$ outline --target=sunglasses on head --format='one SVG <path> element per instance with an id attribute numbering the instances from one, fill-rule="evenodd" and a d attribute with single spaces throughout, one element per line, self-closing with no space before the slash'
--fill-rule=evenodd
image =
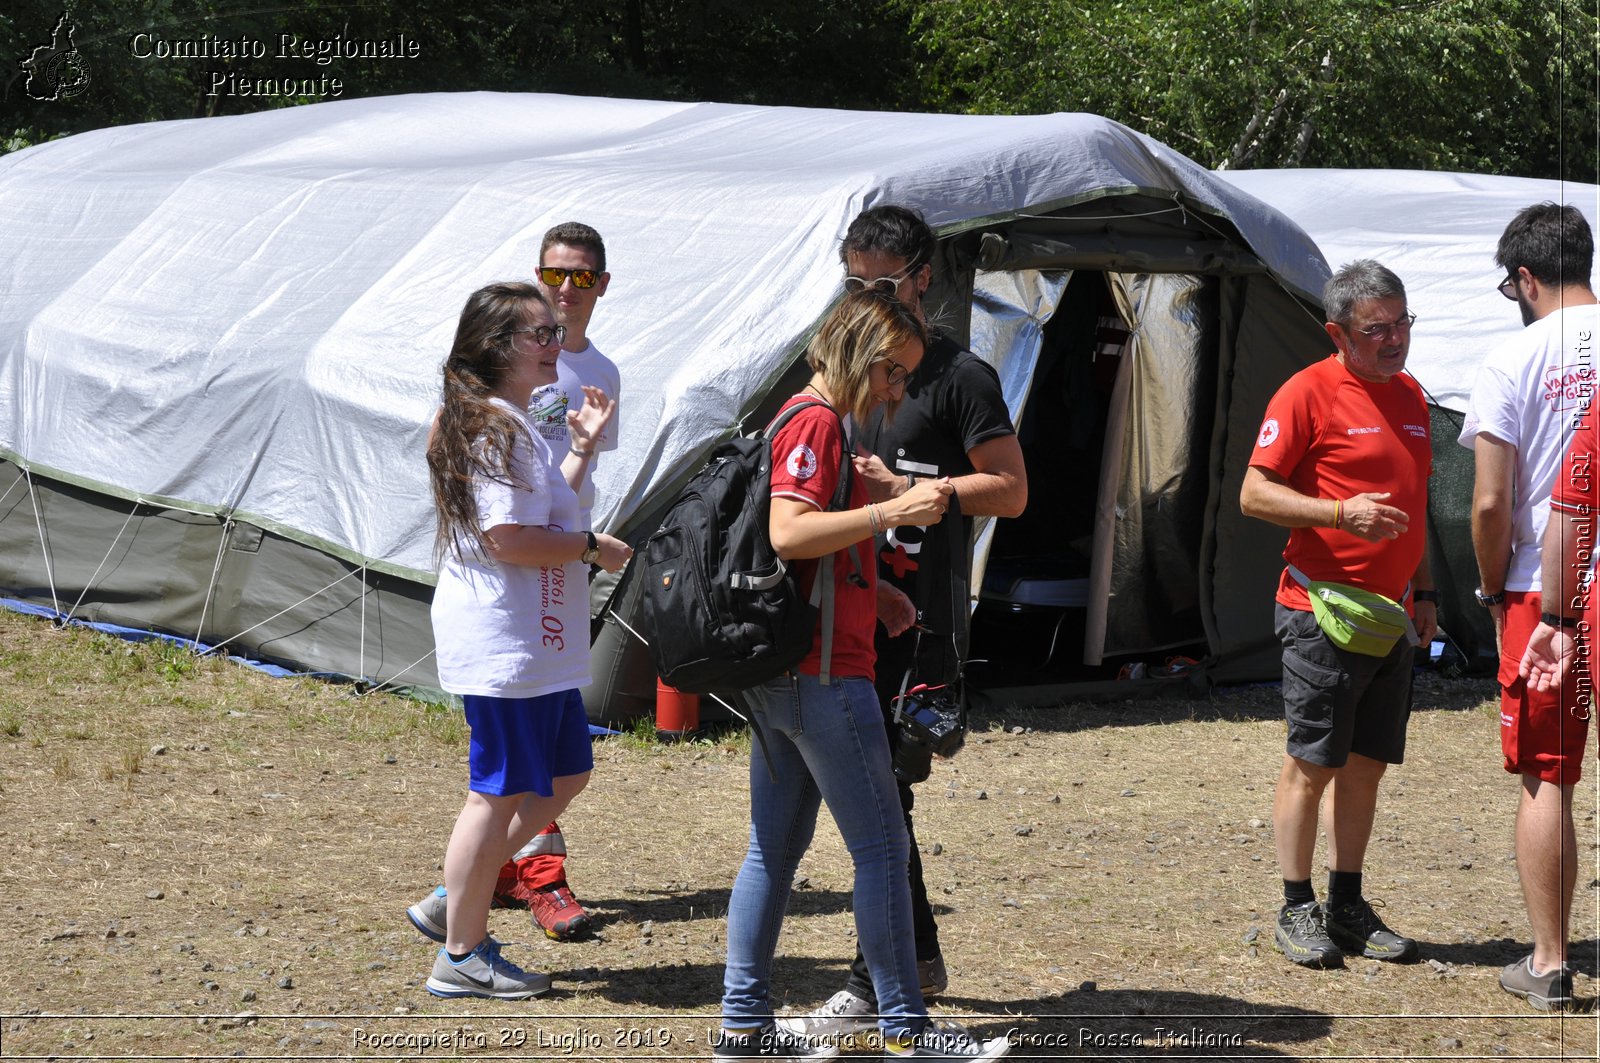
<path id="1" fill-rule="evenodd" d="M 571 277 L 574 288 L 589 290 L 595 286 L 600 275 L 598 271 L 590 269 L 570 269 L 542 266 L 538 270 L 538 277 L 544 284 L 553 288 L 560 288 L 567 277 Z"/>

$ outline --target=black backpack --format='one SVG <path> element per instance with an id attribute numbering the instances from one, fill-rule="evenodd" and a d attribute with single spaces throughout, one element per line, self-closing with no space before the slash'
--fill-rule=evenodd
<path id="1" fill-rule="evenodd" d="M 822 558 L 810 601 L 801 598 L 793 572 L 775 553 L 768 538 L 773 437 L 799 411 L 825 403 L 810 401 L 793 405 L 778 416 L 763 433 L 719 443 L 703 468 L 691 479 L 643 548 L 643 605 L 657 674 L 670 686 L 689 693 L 742 690 L 759 685 L 795 667 L 809 652 L 821 608 L 824 623 L 822 681 L 826 682 L 832 638 L 832 555 Z M 848 444 L 843 448 L 838 487 L 828 508 L 841 509 L 849 498 L 852 468 Z"/>

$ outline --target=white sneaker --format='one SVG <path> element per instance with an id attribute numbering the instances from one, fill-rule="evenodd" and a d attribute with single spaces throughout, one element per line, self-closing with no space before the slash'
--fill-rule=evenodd
<path id="1" fill-rule="evenodd" d="M 445 942 L 447 929 L 446 917 L 447 899 L 445 887 L 439 885 L 434 891 L 408 908 L 406 914 L 413 926 L 426 937 L 441 944 Z"/>
<path id="2" fill-rule="evenodd" d="M 777 1019 L 777 1026 L 786 1032 L 811 1044 L 836 1043 L 844 1038 L 878 1029 L 878 1017 L 873 1004 L 855 995 L 845 988 L 836 993 L 818 1009 L 807 1014 Z"/>
<path id="3" fill-rule="evenodd" d="M 451 960 L 446 950 L 441 948 L 425 986 L 428 992 L 436 996 L 451 998 L 468 996 L 510 1000 L 519 1000 L 546 993 L 551 987 L 551 979 L 545 974 L 525 971 L 501 956 L 499 943 L 487 936 L 466 958 L 458 963 Z"/>
<path id="4" fill-rule="evenodd" d="M 977 1042 L 963 1027 L 956 1023 L 931 1021 L 911 1043 L 900 1049 L 886 1043 L 883 1059 L 888 1063 L 897 1063 L 904 1060 L 933 1060 L 964 1061 L 1001 1059 L 1010 1053 L 1013 1044 L 1006 1038 L 996 1038 L 984 1043 Z"/>

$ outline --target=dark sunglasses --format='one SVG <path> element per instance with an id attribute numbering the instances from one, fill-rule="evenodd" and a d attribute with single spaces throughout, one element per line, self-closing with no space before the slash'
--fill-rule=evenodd
<path id="1" fill-rule="evenodd" d="M 570 269 L 542 266 L 538 270 L 538 278 L 546 285 L 553 288 L 560 288 L 567 277 L 571 277 L 574 287 L 585 290 L 593 288 L 596 284 L 600 275 L 598 271 L 590 269 Z"/>
<path id="2" fill-rule="evenodd" d="M 1497 286 L 1497 290 L 1507 299 L 1512 301 L 1516 301 L 1518 297 L 1517 276 L 1509 276 Z"/>

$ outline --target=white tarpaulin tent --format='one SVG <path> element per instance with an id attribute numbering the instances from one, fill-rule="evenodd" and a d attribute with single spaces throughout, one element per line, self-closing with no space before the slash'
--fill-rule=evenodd
<path id="1" fill-rule="evenodd" d="M 1407 286 L 1411 309 L 1419 315 L 1407 366 L 1439 406 L 1463 411 L 1484 354 L 1523 328 L 1515 306 L 1492 290 L 1505 276 L 1494 264 L 1494 248 L 1505 226 L 1521 208 L 1544 200 L 1575 206 L 1586 215 L 1592 228 L 1600 232 L 1600 186 L 1562 181 L 1424 171 L 1303 169 L 1299 170 L 1220 171 L 1216 175 L 1287 215 L 1314 239 L 1332 268 L 1359 258 L 1375 258 L 1395 270 Z"/>
<path id="2" fill-rule="evenodd" d="M 467 292 L 490 280 L 530 276 L 545 228 L 579 218 L 605 234 L 614 279 L 591 333 L 621 367 L 624 392 L 620 449 L 599 467 L 597 525 L 623 531 L 763 401 L 838 292 L 837 239 L 863 207 L 887 201 L 918 206 L 946 239 L 944 271 L 964 334 L 975 268 L 1044 272 L 1091 268 L 1212 278 L 1224 320 L 1207 334 L 1226 362 L 1280 347 L 1269 377 L 1318 355 L 1306 310 L 1327 270 L 1315 246 L 1291 223 L 1165 146 L 1094 115 L 999 117 L 869 113 L 473 93 L 352 100 L 238 116 L 104 129 L 0 157 L 0 253 L 7 295 L 0 308 L 0 576 L 10 595 L 84 617 L 147 625 L 315 668 L 430 685 L 427 620 L 433 523 L 422 453 L 442 359 Z M 1024 390 L 1029 350 L 984 351 Z M 1261 379 L 1252 378 L 1241 418 L 1259 415 Z M 1202 454 L 1209 480 L 1238 471 Z M 1227 394 L 1206 393 L 1222 412 L 1234 406 Z"/>

